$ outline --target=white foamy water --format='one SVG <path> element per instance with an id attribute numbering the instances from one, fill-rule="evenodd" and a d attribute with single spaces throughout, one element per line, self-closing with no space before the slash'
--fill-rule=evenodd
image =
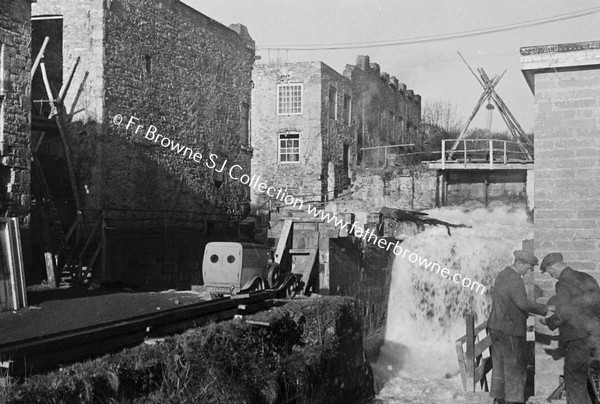
<path id="1" fill-rule="evenodd" d="M 487 319 L 491 306 L 491 288 L 497 274 L 513 261 L 513 251 L 521 248 L 523 240 L 533 238 L 533 226 L 527 223 L 524 209 L 515 210 L 507 207 L 498 207 L 491 210 L 481 208 L 469 211 L 458 208 L 445 208 L 428 211 L 430 216 L 453 223 L 471 225 L 471 229 L 452 229 L 450 237 L 445 227 L 427 227 L 426 231 L 406 240 L 402 246 L 451 270 L 487 286 L 486 294 L 476 293 L 402 258 L 396 257 L 393 268 L 386 331 L 386 341 L 378 362 L 373 367 L 377 378 L 386 381 L 377 398 L 383 403 L 442 403 L 465 402 L 459 374 L 455 345 L 455 340 L 465 333 L 464 315 L 474 313 L 477 325 Z M 489 402 L 488 396 L 484 394 L 470 399 L 472 403 Z"/>

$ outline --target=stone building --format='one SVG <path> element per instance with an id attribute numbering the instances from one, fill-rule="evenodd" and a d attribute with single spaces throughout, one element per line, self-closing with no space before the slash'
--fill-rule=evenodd
<path id="1" fill-rule="evenodd" d="M 29 229 L 30 219 L 29 213 L 30 203 L 30 161 L 29 144 L 31 137 L 30 124 L 31 120 L 30 101 L 31 88 L 30 83 L 31 55 L 29 47 L 31 27 L 30 22 L 31 0 L 5 0 L 0 8 L 0 214 L 4 217 L 8 216 L 19 218 L 26 261 L 28 256 Z"/>
<path id="2" fill-rule="evenodd" d="M 370 63 L 370 57 L 362 55 L 357 57 L 356 65 L 347 65 L 343 75 L 351 80 L 353 90 L 356 125 L 358 129 L 357 144 L 358 149 L 369 147 L 413 143 L 418 145 L 422 142 L 417 138 L 416 126 L 421 122 L 421 97 L 408 88 L 395 77 L 380 71 L 380 66 L 376 63 Z M 371 152 L 359 153 L 359 160 L 367 160 Z"/>
<path id="3" fill-rule="evenodd" d="M 355 124 L 352 118 L 353 91 L 350 81 L 322 62 L 301 62 L 273 65 L 255 65 L 253 76 L 254 87 L 252 95 L 252 145 L 254 152 L 251 171 L 273 187 L 284 189 L 287 194 L 300 197 L 304 200 L 326 201 L 333 198 L 349 185 L 349 171 L 356 155 Z M 261 208 L 268 200 L 268 195 L 253 190 L 253 208 Z"/>
<path id="4" fill-rule="evenodd" d="M 369 63 L 369 56 L 358 56 L 356 66 L 347 65 L 343 76 L 321 62 L 306 62 L 269 65 L 257 65 L 253 74 L 252 145 L 255 149 L 252 164 L 252 172 L 277 188 L 283 188 L 287 193 L 311 200 L 327 201 L 333 199 L 349 185 L 352 171 L 360 162 L 363 155 L 368 154 L 367 158 L 373 163 L 384 158 L 384 148 L 360 151 L 364 147 L 396 145 L 406 143 L 418 143 L 416 126 L 421 120 L 421 97 L 386 73 L 381 73 L 378 65 Z M 266 195 L 253 192 L 253 203 L 255 208 L 262 207 L 268 199 Z M 400 154 L 398 149 L 389 153 Z"/>
<path id="5" fill-rule="evenodd" d="M 600 188 L 596 185 L 600 178 L 600 41 L 580 43 L 525 47 L 521 49 L 522 70 L 535 99 L 535 118 L 534 123 L 535 147 L 535 253 L 540 258 L 550 252 L 558 251 L 563 254 L 565 262 L 577 270 L 584 270 L 600 280 Z M 550 346 L 538 343 L 536 349 L 536 395 L 547 396 L 558 386 L 558 375 L 562 374 L 562 359 L 556 360 L 550 355 L 556 351 L 557 345 L 555 340 Z M 535 282 L 537 291 L 543 295 L 540 301 L 546 301 L 554 292 L 554 280 L 548 275 L 537 272 Z M 536 332 L 542 337 L 554 334 L 538 323 Z"/>
<path id="6" fill-rule="evenodd" d="M 254 43 L 243 25 L 226 27 L 177 0 L 57 0 L 39 2 L 33 5 L 33 41 L 34 53 L 46 35 L 51 37 L 45 56 L 50 84 L 55 96 L 68 77 L 76 58 L 80 59 L 64 101 L 63 123 L 70 148 L 72 170 L 75 174 L 75 184 L 49 180 L 64 225 L 68 226 L 79 209 L 90 223 L 104 218 L 108 228 L 129 229 L 137 237 L 132 237 L 125 231 L 108 233 L 104 268 L 109 267 L 118 275 L 119 268 L 127 268 L 132 280 L 152 281 L 144 271 L 157 273 L 158 278 L 172 284 L 189 280 L 189 273 L 198 270 L 201 239 L 187 246 L 192 238 L 186 235 L 143 236 L 141 231 L 187 227 L 206 235 L 212 221 L 225 221 L 248 214 L 250 205 L 250 188 L 207 167 L 205 161 L 212 152 L 219 162 L 230 161 L 250 171 L 249 119 Z M 60 137 L 43 99 L 47 99 L 40 77 L 34 77 L 33 87 L 40 90 L 34 98 L 34 135 L 46 134 L 39 150 L 40 160 L 48 171 L 64 173 L 67 162 L 60 146 Z M 172 149 L 176 142 L 205 157 L 200 162 Z M 171 139 L 171 147 L 147 139 L 148 129 Z M 124 116 L 122 124 L 116 125 L 112 119 L 117 115 Z M 191 257 L 180 248 L 197 251 Z M 126 128 L 133 115 L 133 124 Z"/>

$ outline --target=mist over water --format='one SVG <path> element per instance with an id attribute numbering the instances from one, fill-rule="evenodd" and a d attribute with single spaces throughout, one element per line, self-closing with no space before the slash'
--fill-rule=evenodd
<path id="1" fill-rule="evenodd" d="M 462 401 L 462 392 L 455 346 L 456 339 L 465 334 L 464 315 L 472 312 L 476 317 L 476 325 L 486 320 L 491 308 L 491 288 L 497 274 L 513 261 L 513 251 L 522 247 L 522 240 L 533 238 L 533 225 L 528 224 L 524 208 L 517 209 L 502 206 L 491 209 L 479 208 L 467 211 L 463 208 L 444 208 L 428 211 L 431 217 L 457 224 L 471 225 L 471 229 L 466 228 L 452 229 L 450 237 L 445 227 L 427 227 L 426 231 L 404 241 L 402 247 L 449 269 L 452 275 L 457 272 L 486 286 L 485 294 L 477 293 L 405 259 L 396 256 L 393 267 L 386 331 L 386 341 L 378 361 L 374 366 L 374 371 L 381 384 L 385 383 L 378 397 L 383 403 L 446 403 Z"/>

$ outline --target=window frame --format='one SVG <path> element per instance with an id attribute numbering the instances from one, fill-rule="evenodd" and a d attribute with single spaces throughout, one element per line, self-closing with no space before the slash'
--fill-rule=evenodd
<path id="1" fill-rule="evenodd" d="M 278 146 L 278 164 L 296 164 L 300 163 L 300 132 L 296 131 L 287 131 L 283 132 L 278 132 L 277 136 Z M 288 147 L 282 148 L 281 141 L 284 140 L 294 140 L 294 138 L 288 139 L 282 139 L 282 136 L 289 136 L 295 134 L 297 142 L 297 147 L 291 146 L 293 147 Z M 296 153 L 290 152 L 282 153 L 282 150 L 294 149 L 297 148 L 298 160 L 294 161 L 282 160 L 282 154 L 288 155 L 292 155 Z"/>
<path id="2" fill-rule="evenodd" d="M 331 86 L 330 85 L 328 96 L 328 114 L 329 118 L 334 120 L 338 120 L 338 104 L 337 100 L 338 96 L 338 91 L 335 87 Z M 332 110 L 333 112 L 333 117 L 332 114 Z"/>
<path id="3" fill-rule="evenodd" d="M 278 116 L 297 115 L 301 115 L 303 112 L 303 83 L 277 83 L 276 98 L 276 102 L 277 114 Z M 286 87 L 290 88 L 294 86 L 299 86 L 300 102 L 300 112 L 281 112 L 281 106 L 280 102 L 281 100 L 280 93 L 280 89 Z M 290 111 L 292 108 L 292 99 L 290 94 Z"/>
<path id="4" fill-rule="evenodd" d="M 343 104 L 344 123 L 348 125 L 351 125 L 352 119 L 352 96 L 348 94 L 344 94 L 344 106 Z M 348 107 L 346 110 L 346 100 L 348 100 Z"/>

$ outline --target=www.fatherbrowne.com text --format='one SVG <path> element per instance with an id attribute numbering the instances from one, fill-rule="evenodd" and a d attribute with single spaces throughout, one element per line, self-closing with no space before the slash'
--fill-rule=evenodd
<path id="1" fill-rule="evenodd" d="M 443 268 L 437 263 L 429 260 L 416 253 L 402 247 L 399 241 L 391 242 L 374 234 L 373 229 L 365 229 L 356 222 L 351 224 L 340 219 L 331 212 L 325 212 L 297 197 L 287 194 L 283 189 L 270 186 L 266 183 L 261 181 L 258 175 L 250 176 L 243 172 L 243 167 L 237 164 L 232 164 L 226 159 L 221 162 L 218 155 L 210 152 L 205 159 L 202 153 L 173 140 L 159 133 L 157 127 L 150 125 L 144 131 L 144 126 L 139 124 L 139 118 L 131 116 L 125 127 L 125 131 L 133 130 L 133 136 L 139 135 L 148 141 L 169 149 L 197 163 L 204 163 L 206 167 L 220 173 L 227 169 L 228 175 L 231 179 L 237 181 L 287 205 L 302 210 L 306 209 L 312 216 L 337 227 L 341 230 L 349 229 L 349 233 L 353 233 L 357 237 L 388 251 L 392 250 L 395 255 L 411 262 L 426 270 L 433 272 L 462 286 L 480 293 L 485 294 L 486 286 L 463 276 L 457 272 L 452 272 L 447 268 Z M 120 127 L 123 122 L 123 116 L 118 114 L 113 117 L 113 123 Z"/>

